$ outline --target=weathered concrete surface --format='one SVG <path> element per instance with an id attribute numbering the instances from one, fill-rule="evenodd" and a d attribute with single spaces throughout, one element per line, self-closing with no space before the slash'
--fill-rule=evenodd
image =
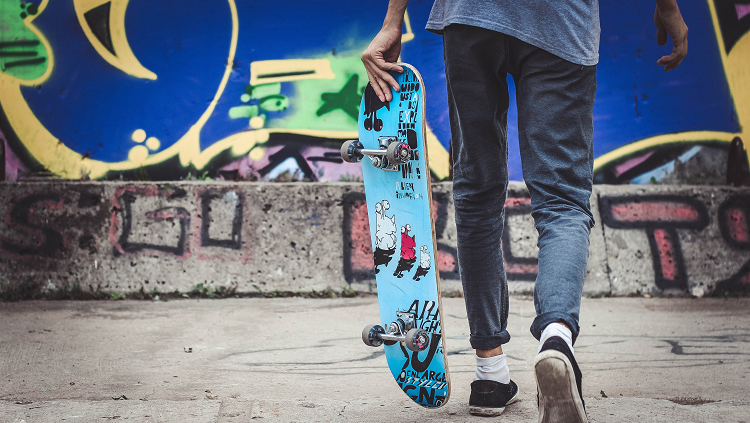
<path id="1" fill-rule="evenodd" d="M 0 183 L 0 289 L 28 283 L 48 290 L 76 284 L 116 292 L 144 291 L 187 292 L 200 283 L 212 288 L 235 288 L 238 292 L 340 290 L 345 287 L 364 292 L 376 291 L 363 185 L 354 183 L 287 184 L 273 183 L 111 183 L 39 182 L 35 183 Z M 584 292 L 589 295 L 690 291 L 698 297 L 714 291 L 747 291 L 750 287 L 750 189 L 744 188 L 686 187 L 596 186 L 591 205 L 597 223 L 591 234 L 590 258 Z M 537 234 L 531 217 L 529 196 L 523 183 L 511 183 L 506 208 L 507 220 L 504 247 L 510 292 L 531 293 L 537 270 Z M 438 253 L 437 260 L 444 293 L 461 290 L 456 253 L 456 232 L 450 183 L 434 184 Z"/>
<path id="2" fill-rule="evenodd" d="M 388 374 L 382 350 L 363 346 L 359 333 L 364 325 L 378 321 L 375 297 L 331 300 L 281 299 L 192 300 L 161 302 L 42 302 L 0 303 L 0 420 L 13 422 L 102 421 L 116 418 L 153 422 L 242 422 L 257 418 L 274 421 L 475 421 L 466 408 L 474 363 L 462 299 L 444 299 L 452 390 L 448 405 L 436 411 L 413 406 Z M 584 376 L 584 392 L 590 422 L 742 422 L 750 415 L 750 299 L 684 299 L 605 298 L 582 300 L 581 335 L 575 348 Z M 532 369 L 537 343 L 527 331 L 534 316 L 533 302 L 527 297 L 511 297 L 509 327 L 513 338 L 506 347 L 512 378 L 520 385 L 520 402 L 507 408 L 503 422 L 536 422 L 535 386 Z M 123 395 L 129 400 L 112 400 Z"/>
<path id="3" fill-rule="evenodd" d="M 750 238 L 748 228 L 750 213 L 750 191 L 725 188 L 672 187 L 662 186 L 630 187 L 612 186 L 595 190 L 599 198 L 601 220 L 613 294 L 644 293 L 667 290 L 690 291 L 695 295 L 701 296 L 718 288 L 722 290 L 742 290 L 750 287 Z"/>

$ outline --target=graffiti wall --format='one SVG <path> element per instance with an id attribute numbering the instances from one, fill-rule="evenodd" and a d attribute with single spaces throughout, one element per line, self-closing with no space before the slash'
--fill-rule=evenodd
<path id="1" fill-rule="evenodd" d="M 337 150 L 343 140 L 357 137 L 356 116 L 367 77 L 358 57 L 381 26 L 387 2 L 256 2 L 248 0 L 179 1 L 111 0 L 0 0 L 0 131 L 5 143 L 5 176 L 11 180 L 35 177 L 84 179 L 177 180 L 190 177 L 259 180 L 355 181 L 362 177 L 360 168 L 340 160 Z M 738 135 L 747 142 L 746 128 L 750 125 L 750 80 L 745 66 L 750 60 L 750 7 L 743 1 L 696 0 L 680 2 L 690 30 L 690 55 L 678 70 L 665 74 L 654 62 L 670 49 L 656 46 L 652 0 L 601 4 L 602 38 L 595 117 L 596 179 L 602 183 L 646 183 L 665 180 L 683 168 L 711 169 L 726 161 L 728 142 Z M 404 24 L 402 60 L 414 64 L 423 74 L 427 96 L 427 130 L 432 172 L 437 179 L 449 177 L 449 131 L 441 38 L 424 30 L 432 1 L 411 1 Z M 522 179 L 514 107 L 509 118 L 511 179 Z M 694 177 L 694 183 L 711 183 L 724 177 L 710 173 Z"/>
<path id="2" fill-rule="evenodd" d="M 676 190 L 653 189 L 646 191 L 626 191 L 613 188 L 599 194 L 600 210 L 600 221 L 603 227 L 611 279 L 615 293 L 675 290 L 681 291 L 695 290 L 699 293 L 714 291 L 725 292 L 750 290 L 750 233 L 748 223 L 750 216 L 750 198 L 746 191 L 702 191 L 682 189 Z"/>
<path id="3" fill-rule="evenodd" d="M 374 293 L 378 258 L 372 247 L 363 184 L 222 183 L 188 182 L 165 183 L 67 182 L 4 183 L 0 192 L 0 291 L 26 282 L 48 289 L 77 285 L 117 292 L 147 291 L 188 292 L 198 284 L 215 288 L 232 288 L 241 293 L 354 289 Z M 743 188 L 600 187 L 596 187 L 591 206 L 598 225 L 593 228 L 584 292 L 591 295 L 616 294 L 692 293 L 696 295 L 750 291 L 750 190 Z M 521 183 L 512 183 L 506 206 L 506 222 L 502 242 L 510 293 L 532 293 L 537 273 L 537 234 L 530 214 L 529 194 Z M 456 231 L 450 183 L 435 183 L 434 189 L 437 253 L 427 266 L 440 271 L 442 291 L 453 294 L 462 289 L 456 252 Z M 420 273 L 414 268 L 404 279 L 411 280 Z"/>
<path id="4" fill-rule="evenodd" d="M 75 285 L 125 292 L 140 290 L 167 292 L 186 292 L 200 282 L 209 287 L 235 287 L 239 292 L 320 290 L 343 287 L 341 248 L 332 247 L 340 244 L 341 220 L 341 196 L 359 184 L 231 184 L 207 184 L 203 182 L 166 184 L 96 182 L 92 183 L 5 183 L 0 191 L 0 212 L 5 219 L 0 224 L 0 285 L 31 282 L 56 287 Z"/>

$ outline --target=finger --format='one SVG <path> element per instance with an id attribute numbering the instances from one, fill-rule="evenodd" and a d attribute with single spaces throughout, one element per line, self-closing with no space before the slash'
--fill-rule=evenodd
<path id="1" fill-rule="evenodd" d="M 677 67 L 686 56 L 687 54 L 687 40 L 685 39 L 683 43 L 674 45 L 672 53 L 668 56 L 665 56 L 658 60 L 656 64 L 665 66 L 665 71 L 671 70 Z"/>
<path id="2" fill-rule="evenodd" d="M 368 70 L 371 81 L 376 81 L 383 93 L 386 99 L 390 101 L 391 97 L 391 86 L 395 91 L 399 91 L 400 89 L 399 85 L 390 73 L 386 71 L 382 70 L 376 66 L 366 66 L 367 70 Z M 381 97 L 381 101 L 383 100 Z"/>
<path id="3" fill-rule="evenodd" d="M 387 72 L 387 81 L 396 92 L 400 92 L 400 85 L 396 80 L 391 74 Z M 397 65 L 393 63 L 389 63 L 388 70 L 392 72 L 395 72 L 400 74 L 404 71 L 402 67 Z"/>
<path id="4" fill-rule="evenodd" d="M 386 101 L 390 101 L 392 100 L 392 96 L 391 87 L 390 83 L 383 78 L 381 77 L 377 79 L 377 82 L 380 86 L 380 88 L 384 95 L 384 97 Z M 392 79 L 392 78 L 386 71 L 384 74 L 388 76 L 388 77 Z"/>
<path id="5" fill-rule="evenodd" d="M 680 61 L 681 59 L 674 55 L 670 55 L 668 56 L 664 56 L 657 61 L 657 65 L 664 66 L 668 67 L 676 62 Z"/>
<path id="6" fill-rule="evenodd" d="M 376 60 L 368 60 L 364 63 L 371 84 L 376 94 L 381 101 L 389 100 L 390 94 L 390 83 L 387 78 L 394 79 L 386 72 L 381 70 Z"/>
<path id="7" fill-rule="evenodd" d="M 665 72 L 669 71 L 676 68 L 681 62 L 685 56 L 675 52 L 671 55 L 663 57 L 657 61 L 657 65 L 665 66 Z"/>
<path id="8" fill-rule="evenodd" d="M 394 63 L 388 63 L 388 70 L 393 71 L 394 71 L 400 74 L 404 71 L 402 67 Z"/>
<path id="9" fill-rule="evenodd" d="M 669 64 L 665 67 L 665 71 L 667 72 L 676 68 L 680 65 L 684 58 L 684 56 L 680 56 L 674 60 Z"/>
<path id="10" fill-rule="evenodd" d="M 387 72 L 381 70 L 375 66 L 370 67 L 366 65 L 366 69 L 373 89 L 380 100 L 384 102 L 386 101 L 390 101 L 392 97 L 391 92 L 391 86 L 395 85 L 398 86 L 393 77 Z"/>
<path id="11" fill-rule="evenodd" d="M 396 91 L 400 91 L 400 87 L 395 78 L 388 71 L 393 71 L 399 73 L 403 73 L 403 68 L 393 63 L 386 62 L 385 60 L 379 60 L 375 62 L 377 67 L 378 77 L 383 80 L 389 85 Z"/>
<path id="12" fill-rule="evenodd" d="M 378 98 L 379 98 L 381 102 L 385 101 L 384 93 L 382 91 L 379 84 L 377 83 L 377 79 L 376 77 L 366 65 L 366 71 L 368 75 L 368 78 L 370 82 L 370 85 Z"/>
<path id="13" fill-rule="evenodd" d="M 665 66 L 665 72 L 668 72 L 678 67 L 682 60 L 683 59 L 678 59 L 680 60 L 675 60 L 673 61 L 669 64 Z"/>
<path id="14" fill-rule="evenodd" d="M 388 92 L 390 92 L 391 87 L 397 92 L 401 91 L 400 90 L 400 86 L 394 77 L 388 72 L 382 72 L 381 76 L 380 74 L 380 78 L 388 87 Z"/>

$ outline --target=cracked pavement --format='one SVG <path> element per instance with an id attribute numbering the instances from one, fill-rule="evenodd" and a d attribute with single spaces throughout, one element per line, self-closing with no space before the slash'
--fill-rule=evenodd
<path id="1" fill-rule="evenodd" d="M 347 299 L 256 299 L 145 301 L 55 301 L 0 303 L 0 419 L 4 422 L 78 422 L 118 420 L 157 422 L 327 421 L 483 421 L 468 414 L 467 404 L 474 363 L 462 298 L 444 298 L 444 326 L 452 390 L 447 405 L 432 411 L 415 405 L 401 392 L 388 371 L 382 350 L 364 346 L 359 335 L 364 326 L 378 321 L 376 296 Z M 583 390 L 590 422 L 741 422 L 750 420 L 750 299 L 626 298 L 583 299 L 580 336 L 574 350 L 584 375 Z M 527 330 L 535 315 L 532 299 L 515 295 L 510 300 L 509 330 L 513 338 L 505 348 L 512 377 L 520 386 L 520 401 L 508 407 L 500 419 L 505 422 L 536 422 L 536 390 L 532 369 L 537 343 Z"/>

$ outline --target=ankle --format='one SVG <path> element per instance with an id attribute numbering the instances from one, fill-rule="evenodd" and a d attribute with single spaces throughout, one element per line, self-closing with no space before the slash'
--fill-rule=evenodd
<path id="1" fill-rule="evenodd" d="M 503 353 L 502 346 L 489 350 L 481 350 L 479 349 L 475 350 L 476 354 L 476 356 L 483 358 L 488 358 L 500 355 L 504 354 Z"/>
<path id="2" fill-rule="evenodd" d="M 563 339 L 572 353 L 574 353 L 573 347 L 572 336 L 572 332 L 570 328 L 565 324 L 561 322 L 557 322 L 547 325 L 544 329 L 540 338 L 540 342 L 538 352 L 541 351 L 542 346 L 550 337 L 557 336 Z"/>
<path id="3" fill-rule="evenodd" d="M 508 384 L 510 381 L 509 370 L 505 354 L 502 354 L 489 357 L 481 357 L 478 355 L 475 356 L 476 363 L 475 380 L 492 380 L 504 384 Z"/>

